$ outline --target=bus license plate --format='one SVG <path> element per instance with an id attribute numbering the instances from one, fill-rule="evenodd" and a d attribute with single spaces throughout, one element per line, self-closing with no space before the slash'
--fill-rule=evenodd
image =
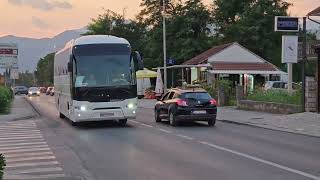
<path id="1" fill-rule="evenodd" d="M 100 113 L 100 117 L 107 117 L 114 116 L 114 113 Z"/>
<path id="2" fill-rule="evenodd" d="M 193 114 L 204 114 L 208 113 L 204 110 L 201 110 L 197 111 L 193 111 Z"/>

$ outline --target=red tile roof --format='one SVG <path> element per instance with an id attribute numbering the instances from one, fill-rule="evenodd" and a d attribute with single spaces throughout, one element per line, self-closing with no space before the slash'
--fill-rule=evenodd
<path id="1" fill-rule="evenodd" d="M 213 70 L 239 70 L 256 71 L 278 71 L 278 70 L 275 66 L 270 63 L 267 62 L 263 63 L 222 63 L 218 62 L 220 63 L 213 63 L 212 66 Z"/>
<path id="2" fill-rule="evenodd" d="M 192 65 L 203 64 L 207 63 L 209 57 L 210 57 L 216 54 L 230 46 L 235 43 L 227 43 L 229 44 L 218 45 L 220 46 L 215 46 L 208 50 L 193 58 L 189 60 L 181 64 L 183 65 Z"/>
<path id="3" fill-rule="evenodd" d="M 307 14 L 307 16 L 320 16 L 320 7 L 317 8 Z"/>

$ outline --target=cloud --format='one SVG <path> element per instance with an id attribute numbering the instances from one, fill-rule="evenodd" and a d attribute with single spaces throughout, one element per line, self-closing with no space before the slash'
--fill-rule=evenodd
<path id="1" fill-rule="evenodd" d="M 48 24 L 44 21 L 37 17 L 32 17 L 32 24 L 36 27 L 42 29 L 47 29 L 49 26 L 49 24 Z"/>
<path id="2" fill-rule="evenodd" d="M 73 7 L 70 3 L 66 1 L 48 0 L 8 0 L 9 3 L 18 6 L 29 6 L 35 9 L 39 9 L 45 11 L 47 11 L 57 9 L 70 9 Z"/>

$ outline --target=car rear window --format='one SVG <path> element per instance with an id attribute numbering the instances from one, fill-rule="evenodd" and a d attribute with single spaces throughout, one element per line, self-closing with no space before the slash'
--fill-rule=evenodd
<path id="1" fill-rule="evenodd" d="M 211 99 L 211 97 L 208 93 L 204 92 L 187 92 L 189 93 L 184 93 L 180 95 L 180 98 L 187 99 L 194 99 L 201 100 L 199 99 L 204 100 Z"/>

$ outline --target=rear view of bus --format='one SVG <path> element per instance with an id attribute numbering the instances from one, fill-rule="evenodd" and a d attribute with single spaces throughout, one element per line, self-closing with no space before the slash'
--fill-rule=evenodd
<path id="1" fill-rule="evenodd" d="M 54 67 L 55 78 L 54 76 L 56 106 L 60 113 L 61 118 L 67 117 L 74 123 L 85 121 L 114 120 L 118 121 L 121 125 L 125 125 L 128 119 L 136 117 L 137 101 L 136 71 L 142 68 L 142 61 L 138 52 L 131 52 L 131 48 L 129 42 L 125 39 L 112 36 L 102 35 L 94 35 L 90 36 L 83 36 L 66 44 L 65 48 L 56 53 Z"/>

